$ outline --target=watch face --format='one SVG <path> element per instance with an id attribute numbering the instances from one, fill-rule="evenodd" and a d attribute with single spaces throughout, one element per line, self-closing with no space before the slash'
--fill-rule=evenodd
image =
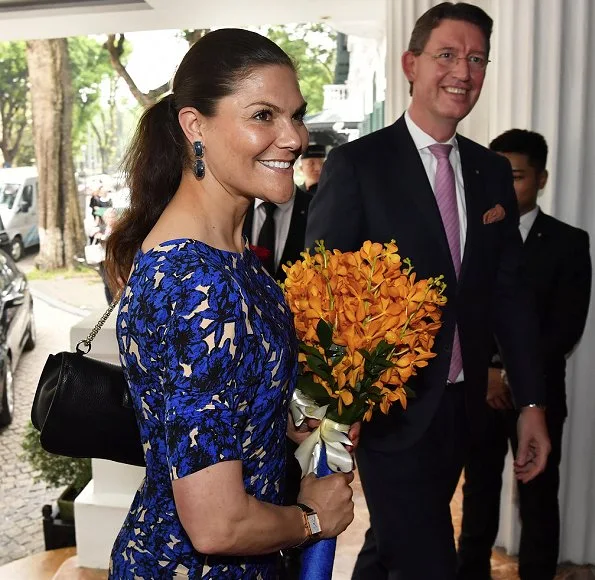
<path id="1" fill-rule="evenodd" d="M 318 516 L 315 512 L 314 514 L 308 514 L 307 517 L 308 521 L 311 531 L 312 535 L 316 534 L 321 533 L 321 529 Z"/>

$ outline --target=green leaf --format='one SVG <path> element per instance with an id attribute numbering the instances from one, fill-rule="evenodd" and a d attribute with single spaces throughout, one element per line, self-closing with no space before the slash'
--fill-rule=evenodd
<path id="1" fill-rule="evenodd" d="M 323 355 L 314 347 L 300 342 L 299 346 L 299 350 L 307 354 L 318 358 L 322 361 L 324 361 Z"/>
<path id="2" fill-rule="evenodd" d="M 361 403 L 356 401 L 348 406 L 343 405 L 341 414 L 338 413 L 338 408 L 327 411 L 327 417 L 332 420 L 345 424 L 351 425 L 356 422 L 362 420 L 365 410 L 365 406 Z"/>
<path id="3" fill-rule="evenodd" d="M 370 361 L 372 360 L 372 356 L 371 355 L 367 350 L 363 349 L 358 349 L 358 351 L 366 361 Z"/>
<path id="4" fill-rule="evenodd" d="M 319 339 L 321 346 L 326 350 L 330 349 L 333 343 L 332 342 L 333 327 L 326 322 L 322 319 L 320 319 L 317 325 L 317 335 Z"/>
<path id="5" fill-rule="evenodd" d="M 346 348 L 343 346 L 338 345 L 333 343 L 328 349 L 329 353 L 339 353 L 343 354 L 346 352 Z"/>
<path id="6" fill-rule="evenodd" d="M 375 358 L 372 366 L 385 370 L 394 367 L 395 365 L 396 364 L 391 361 L 383 358 Z"/>
<path id="7" fill-rule="evenodd" d="M 324 387 L 320 384 L 313 381 L 311 377 L 304 375 L 298 376 L 297 387 L 302 393 L 308 396 L 321 406 L 327 404 L 332 399 Z"/>
<path id="8" fill-rule="evenodd" d="M 403 387 L 405 391 L 407 398 L 416 398 L 416 394 L 414 390 L 405 384 Z"/>
<path id="9" fill-rule="evenodd" d="M 345 347 L 334 344 L 333 343 L 329 349 L 328 348 L 327 354 L 333 367 L 337 365 L 344 358 L 346 351 Z"/>
<path id="10" fill-rule="evenodd" d="M 330 358 L 331 365 L 334 367 L 338 365 L 343 359 L 344 357 L 344 353 L 339 353 L 335 355 L 332 355 Z"/>
<path id="11" fill-rule="evenodd" d="M 373 357 L 380 357 L 385 358 L 391 350 L 393 350 L 394 346 L 387 342 L 382 339 L 377 345 L 372 354 Z"/>
<path id="12" fill-rule="evenodd" d="M 326 380 L 330 380 L 331 376 L 331 369 L 328 364 L 320 359 L 313 356 L 307 355 L 307 363 L 311 370 L 322 378 Z"/>
<path id="13" fill-rule="evenodd" d="M 379 393 L 371 392 L 368 394 L 368 398 L 378 404 L 381 403 L 382 399 L 382 397 Z"/>

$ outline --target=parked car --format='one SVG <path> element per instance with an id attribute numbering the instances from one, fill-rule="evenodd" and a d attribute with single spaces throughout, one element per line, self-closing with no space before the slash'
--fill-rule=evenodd
<path id="1" fill-rule="evenodd" d="M 10 238 L 6 230 L 0 216 L 0 249 L 10 254 L 11 250 L 11 245 Z"/>
<path id="2" fill-rule="evenodd" d="M 6 168 L 0 169 L 0 215 L 10 239 L 11 247 L 10 254 L 15 261 L 20 260 L 23 256 L 25 248 L 39 244 L 38 219 L 38 179 L 36 167 L 19 167 L 17 168 Z"/>
<path id="3" fill-rule="evenodd" d="M 33 302 L 27 279 L 8 254 L 0 249 L 0 427 L 10 424 L 13 418 L 15 395 L 13 380 L 13 373 L 16 368 L 23 351 L 34 349 L 36 342 L 36 335 L 35 322 L 33 311 Z"/>

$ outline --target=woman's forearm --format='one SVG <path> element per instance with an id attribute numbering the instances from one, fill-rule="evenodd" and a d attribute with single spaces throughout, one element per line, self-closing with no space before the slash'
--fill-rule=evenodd
<path id="1" fill-rule="evenodd" d="M 257 555 L 266 554 L 297 545 L 306 539 L 307 533 L 300 507 L 294 506 L 279 506 L 261 501 L 247 495 L 244 509 L 239 510 L 235 513 L 222 513 L 220 519 L 196 524 L 196 530 L 186 530 L 197 550 L 204 554 L 235 555 Z"/>

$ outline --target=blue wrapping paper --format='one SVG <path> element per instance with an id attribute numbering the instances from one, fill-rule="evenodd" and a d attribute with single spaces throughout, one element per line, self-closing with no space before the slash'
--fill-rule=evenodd
<path id="1" fill-rule="evenodd" d="M 336 548 L 336 538 L 324 539 L 304 548 L 302 555 L 301 564 L 300 580 L 331 580 Z M 325 445 L 321 444 L 320 456 L 318 464 L 315 470 L 315 474 L 320 477 L 333 473 L 329 467 L 327 461 Z"/>

